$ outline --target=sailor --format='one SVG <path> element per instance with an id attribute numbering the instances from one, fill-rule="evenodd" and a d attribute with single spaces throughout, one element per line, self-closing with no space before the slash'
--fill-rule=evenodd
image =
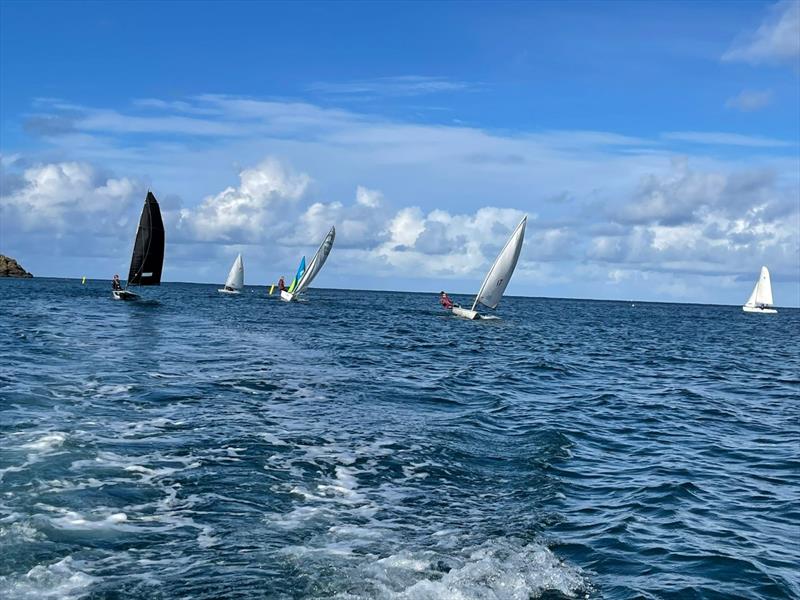
<path id="1" fill-rule="evenodd" d="M 113 277 L 112 282 L 112 289 L 116 291 L 122 290 L 122 288 L 119 275 L 115 274 Z"/>
<path id="2" fill-rule="evenodd" d="M 440 303 L 445 309 L 450 310 L 453 308 L 454 304 L 445 291 L 440 291 Z"/>
<path id="3" fill-rule="evenodd" d="M 279 291 L 286 291 L 285 280 L 284 276 L 281 276 L 279 280 L 278 285 Z"/>

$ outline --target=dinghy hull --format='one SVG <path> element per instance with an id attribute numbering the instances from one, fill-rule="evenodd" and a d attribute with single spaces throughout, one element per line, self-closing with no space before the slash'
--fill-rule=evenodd
<path id="1" fill-rule="evenodd" d="M 764 308 L 747 306 L 743 306 L 742 309 L 744 312 L 753 313 L 773 314 L 777 314 L 777 310 L 772 308 Z"/>
<path id="2" fill-rule="evenodd" d="M 286 291 L 282 291 L 281 290 L 280 295 L 281 300 L 288 302 L 291 302 L 295 300 L 295 295 Z"/>
<path id="3" fill-rule="evenodd" d="M 453 315 L 470 320 L 475 320 L 479 318 L 479 315 L 477 311 L 471 310 L 456 306 L 451 309 Z"/>
<path id="4" fill-rule="evenodd" d="M 112 295 L 115 300 L 132 301 L 141 299 L 139 295 L 129 291 L 125 290 L 112 290 Z"/>
<path id="5" fill-rule="evenodd" d="M 221 293 L 237 295 L 241 293 L 239 290 L 230 290 L 222 288 L 217 291 Z"/>

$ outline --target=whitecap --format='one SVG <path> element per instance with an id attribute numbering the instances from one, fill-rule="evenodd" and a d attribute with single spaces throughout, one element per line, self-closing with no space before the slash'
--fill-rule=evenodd
<path id="1" fill-rule="evenodd" d="M 22 448 L 39 451 L 47 451 L 61 446 L 67 438 L 67 434 L 60 432 L 51 432 L 33 441 L 22 445 Z"/>
<path id="2" fill-rule="evenodd" d="M 19 600 L 36 599 L 64 599 L 85 596 L 95 578 L 77 569 L 70 556 L 49 565 L 38 565 L 29 570 L 25 575 L 17 577 L 0 578 L 0 596 Z"/>

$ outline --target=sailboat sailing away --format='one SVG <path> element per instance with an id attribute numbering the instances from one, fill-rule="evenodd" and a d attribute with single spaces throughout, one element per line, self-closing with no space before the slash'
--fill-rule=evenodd
<path id="1" fill-rule="evenodd" d="M 129 290 L 129 286 L 156 286 L 160 285 L 163 264 L 165 243 L 165 232 L 158 202 L 152 192 L 148 191 L 140 218 L 133 249 L 130 267 L 125 289 L 112 291 L 113 298 L 123 300 L 134 300 L 139 299 L 139 295 Z"/>
<path id="2" fill-rule="evenodd" d="M 772 308 L 773 302 L 773 298 L 769 271 L 766 266 L 762 266 L 759 278 L 751 294 L 746 303 L 742 307 L 744 312 L 772 314 L 776 314 L 777 310 Z"/>
<path id="3" fill-rule="evenodd" d="M 487 274 L 470 310 L 455 305 L 451 310 L 454 315 L 471 320 L 478 319 L 480 315 L 476 310 L 478 303 L 493 309 L 497 307 L 515 269 L 519 256 L 524 238 L 527 217 L 525 215 L 513 232 Z"/>
<path id="4" fill-rule="evenodd" d="M 295 278 L 287 290 L 282 290 L 280 294 L 282 300 L 289 302 L 294 300 L 308 288 L 313 280 L 319 272 L 324 264 L 333 246 L 335 235 L 335 227 L 332 227 L 320 246 L 317 252 L 307 266 L 303 257 Z"/>
<path id="5" fill-rule="evenodd" d="M 217 290 L 222 293 L 235 294 L 239 294 L 243 288 L 244 280 L 244 271 L 242 258 L 241 254 L 238 254 L 230 270 L 224 287 Z"/>

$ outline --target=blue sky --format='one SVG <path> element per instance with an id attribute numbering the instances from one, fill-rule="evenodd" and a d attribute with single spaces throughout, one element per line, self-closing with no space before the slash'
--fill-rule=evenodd
<path id="1" fill-rule="evenodd" d="M 3 158 L 0 251 L 16 257 L 37 275 L 104 277 L 126 268 L 136 216 L 148 185 L 161 200 L 168 229 L 167 280 L 221 281 L 237 251 L 244 252 L 248 283 L 265 283 L 293 270 L 299 254 L 312 252 L 331 223 L 337 223 L 337 244 L 318 285 L 392 289 L 473 291 L 508 232 L 524 213 L 530 215 L 525 248 L 509 294 L 734 303 L 745 300 L 762 263 L 771 266 L 778 304 L 800 305 L 798 190 L 800 186 L 800 13 L 797 1 L 711 3 L 71 3 L 3 2 L 0 14 L 0 148 Z"/>

